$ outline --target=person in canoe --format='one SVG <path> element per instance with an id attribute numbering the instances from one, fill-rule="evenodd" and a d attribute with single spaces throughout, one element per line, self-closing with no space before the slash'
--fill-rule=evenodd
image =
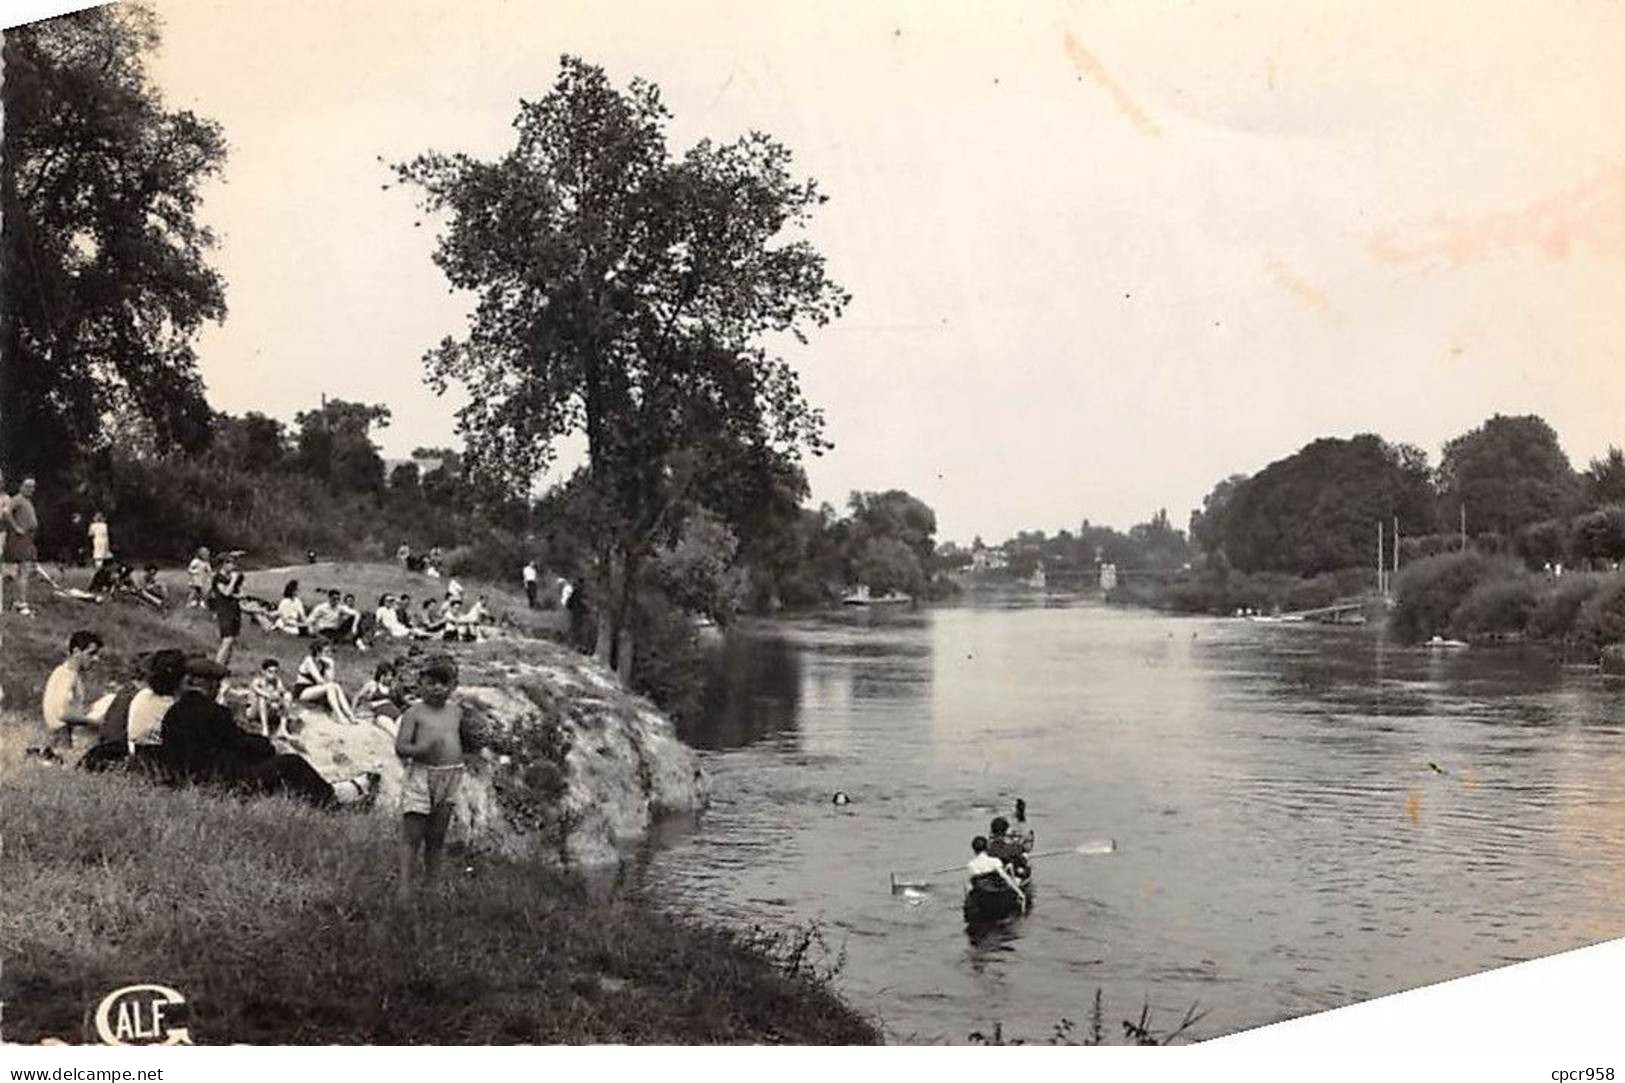
<path id="1" fill-rule="evenodd" d="M 990 852 L 990 840 L 983 836 L 976 836 L 972 841 L 973 856 L 966 866 L 967 877 L 966 886 L 967 895 L 985 891 L 1002 892 L 1006 890 L 1013 892 L 1020 904 L 1025 906 L 1025 895 L 1020 886 L 1007 867 L 1005 862 Z"/>
<path id="2" fill-rule="evenodd" d="M 1003 862 L 1017 879 L 1025 879 L 1031 874 L 1027 856 L 1033 849 L 1035 837 L 1030 828 L 1021 834 L 1011 834 L 1009 821 L 1002 815 L 991 820 L 990 835 L 987 841 L 987 852 Z M 1018 800 L 1017 805 L 1018 822 L 1025 827 L 1025 802 Z"/>

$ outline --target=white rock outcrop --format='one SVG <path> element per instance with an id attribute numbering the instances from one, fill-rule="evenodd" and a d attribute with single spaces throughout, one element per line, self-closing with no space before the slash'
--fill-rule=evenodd
<path id="1" fill-rule="evenodd" d="M 456 696 L 464 704 L 467 771 L 450 837 L 479 849 L 585 866 L 614 863 L 623 848 L 644 836 L 657 817 L 704 808 L 708 783 L 694 752 L 677 739 L 673 725 L 646 700 L 632 695 L 590 660 L 544 642 L 527 643 L 521 652 L 511 640 L 498 655 L 458 658 L 464 672 Z M 298 731 L 280 745 L 305 757 L 323 775 L 333 781 L 373 769 L 382 773 L 379 813 L 398 815 L 403 766 L 393 752 L 395 724 L 385 717 L 351 726 L 337 723 L 327 713 L 305 708 Z"/>

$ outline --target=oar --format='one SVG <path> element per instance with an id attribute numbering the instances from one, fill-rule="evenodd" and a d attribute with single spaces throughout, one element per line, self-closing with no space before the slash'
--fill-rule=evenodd
<path id="1" fill-rule="evenodd" d="M 1071 848 L 1046 851 L 1027 855 L 1028 859 L 1063 856 L 1072 854 L 1089 855 L 1109 854 L 1116 851 L 1115 839 L 1091 839 Z M 895 872 L 889 874 L 891 893 L 896 894 L 909 890 L 928 890 L 931 880 L 953 873 L 962 873 L 965 867 L 961 864 L 925 873 L 917 879 L 900 880 Z"/>

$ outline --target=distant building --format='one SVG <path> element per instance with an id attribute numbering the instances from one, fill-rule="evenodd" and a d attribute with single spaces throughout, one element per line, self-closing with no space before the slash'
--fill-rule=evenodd
<path id="1" fill-rule="evenodd" d="M 999 549 L 982 548 L 976 550 L 972 553 L 971 566 L 974 571 L 983 571 L 1002 570 L 1008 566 L 1008 559 L 1005 553 Z"/>

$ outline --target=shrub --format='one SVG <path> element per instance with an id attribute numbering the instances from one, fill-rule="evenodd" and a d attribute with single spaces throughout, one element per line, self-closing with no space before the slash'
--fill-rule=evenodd
<path id="1" fill-rule="evenodd" d="M 1529 617 L 1526 631 L 1533 637 L 1547 639 L 1567 639 L 1572 635 L 1581 607 L 1599 588 L 1605 580 L 1605 576 L 1581 573 L 1566 575 L 1551 581 L 1539 592 L 1536 603 Z"/>
<path id="2" fill-rule="evenodd" d="M 1511 579 L 1524 574 L 1521 562 L 1511 558 L 1489 556 L 1474 550 L 1425 558 L 1403 568 L 1394 580 L 1395 605 L 1389 627 L 1401 642 L 1414 642 L 1448 631 L 1453 613 L 1481 581 L 1492 579 Z"/>
<path id="3" fill-rule="evenodd" d="M 1522 575 L 1508 579 L 1493 578 L 1479 581 L 1450 616 L 1450 631 L 1453 636 L 1463 638 L 1524 633 L 1531 612 L 1537 603 L 1537 582 L 1533 577 Z"/>
<path id="4" fill-rule="evenodd" d="M 1575 637 L 1597 648 L 1625 640 L 1625 574 L 1616 573 L 1603 578 L 1597 589 L 1580 607 L 1575 624 Z"/>

